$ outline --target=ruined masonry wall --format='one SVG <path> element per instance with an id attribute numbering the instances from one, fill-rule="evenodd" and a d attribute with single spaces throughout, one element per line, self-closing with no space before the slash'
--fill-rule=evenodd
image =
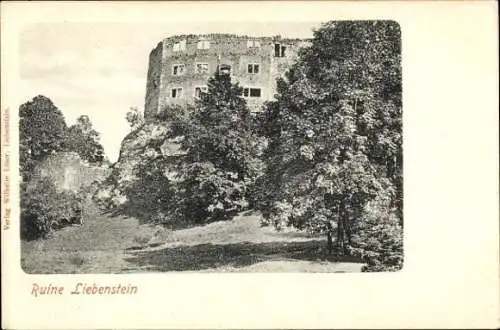
<path id="1" fill-rule="evenodd" d="M 148 68 L 146 89 L 145 108 L 145 116 L 149 117 L 155 110 L 159 108 L 159 98 L 161 82 L 161 74 L 163 50 L 163 42 L 160 42 L 157 47 L 152 50 L 149 57 L 149 63 Z"/>
<path id="2" fill-rule="evenodd" d="M 298 50 L 307 44 L 306 40 L 298 39 L 283 39 L 279 37 L 253 37 L 217 34 L 209 35 L 186 35 L 170 37 L 163 40 L 150 54 L 145 106 L 145 115 L 146 119 L 150 118 L 168 105 L 185 105 L 194 102 L 195 87 L 206 86 L 208 79 L 216 72 L 218 65 L 231 65 L 231 75 L 233 82 L 238 82 L 242 88 L 261 88 L 261 97 L 248 97 L 247 102 L 251 108 L 258 109 L 265 101 L 273 99 L 276 92 L 276 79 L 283 75 L 296 58 Z M 285 57 L 274 57 L 276 42 L 286 47 Z M 175 88 L 183 88 L 183 98 L 171 98 L 171 90 Z M 204 73 L 196 72 L 196 63 L 208 63 L 208 72 Z M 173 75 L 173 65 L 184 65 L 185 69 L 183 75 Z M 259 64 L 259 70 L 258 74 L 248 73 L 248 64 Z M 184 50 L 174 51 L 174 44 L 185 39 L 186 45 Z M 209 49 L 198 49 L 198 43 L 202 39 L 210 42 Z M 260 42 L 260 47 L 250 48 L 246 45 L 249 40 Z"/>

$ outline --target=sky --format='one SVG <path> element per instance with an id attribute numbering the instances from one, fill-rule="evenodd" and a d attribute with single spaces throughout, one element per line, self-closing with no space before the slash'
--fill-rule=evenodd
<path id="1" fill-rule="evenodd" d="M 148 59 L 150 52 L 163 38 L 177 34 L 230 33 L 254 36 L 268 36 L 279 35 L 292 38 L 312 38 L 312 30 L 320 26 L 321 22 L 265 23 L 260 22 L 216 23 L 169 24 L 151 23 L 72 23 L 40 23 L 25 27 L 20 34 L 19 52 L 20 74 L 21 84 L 20 99 L 26 102 L 38 95 L 43 95 L 51 99 L 63 113 L 68 125 L 72 125 L 80 115 L 88 115 L 101 137 L 101 142 L 109 159 L 113 162 L 118 158 L 121 141 L 131 131 L 124 115 L 133 107 L 137 107 L 142 111 L 144 107 Z"/>

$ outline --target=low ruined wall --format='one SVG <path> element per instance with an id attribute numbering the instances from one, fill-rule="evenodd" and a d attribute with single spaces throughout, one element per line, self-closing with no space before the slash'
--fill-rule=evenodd
<path id="1" fill-rule="evenodd" d="M 32 178 L 31 184 L 36 184 L 36 181 L 43 178 L 50 178 L 55 184 L 58 190 L 65 190 L 77 192 L 90 186 L 94 182 L 99 182 L 104 180 L 109 174 L 111 170 L 107 167 L 102 167 L 91 165 L 81 160 L 78 154 L 70 152 L 66 153 L 58 153 L 49 156 L 35 168 Z"/>

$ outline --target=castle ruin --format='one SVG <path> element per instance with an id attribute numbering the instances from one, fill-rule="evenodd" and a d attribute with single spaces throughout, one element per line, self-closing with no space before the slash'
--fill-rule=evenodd
<path id="1" fill-rule="evenodd" d="M 272 100 L 276 92 L 276 79 L 284 74 L 296 58 L 299 49 L 309 43 L 307 39 L 286 39 L 279 36 L 273 37 L 252 37 L 223 34 L 211 34 L 209 35 L 181 35 L 165 38 L 150 52 L 144 113 L 146 120 L 152 117 L 168 105 L 186 105 L 194 102 L 194 100 L 207 90 L 207 81 L 218 70 L 230 74 L 233 82 L 238 82 L 243 89 L 243 95 L 252 109 L 258 109 L 265 101 Z"/>

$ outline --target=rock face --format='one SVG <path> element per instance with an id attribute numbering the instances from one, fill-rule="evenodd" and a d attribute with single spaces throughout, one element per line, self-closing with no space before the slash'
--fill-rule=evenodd
<path id="1" fill-rule="evenodd" d="M 112 172 L 104 184 L 100 188 L 95 197 L 107 206 L 112 208 L 121 206 L 127 202 L 127 198 L 124 192 L 138 179 L 137 174 L 137 166 L 146 164 L 162 156 L 169 156 L 182 154 L 180 151 L 179 138 L 170 138 L 170 126 L 167 122 L 155 121 L 146 124 L 140 127 L 126 136 L 122 142 L 118 161 L 112 167 Z"/>

